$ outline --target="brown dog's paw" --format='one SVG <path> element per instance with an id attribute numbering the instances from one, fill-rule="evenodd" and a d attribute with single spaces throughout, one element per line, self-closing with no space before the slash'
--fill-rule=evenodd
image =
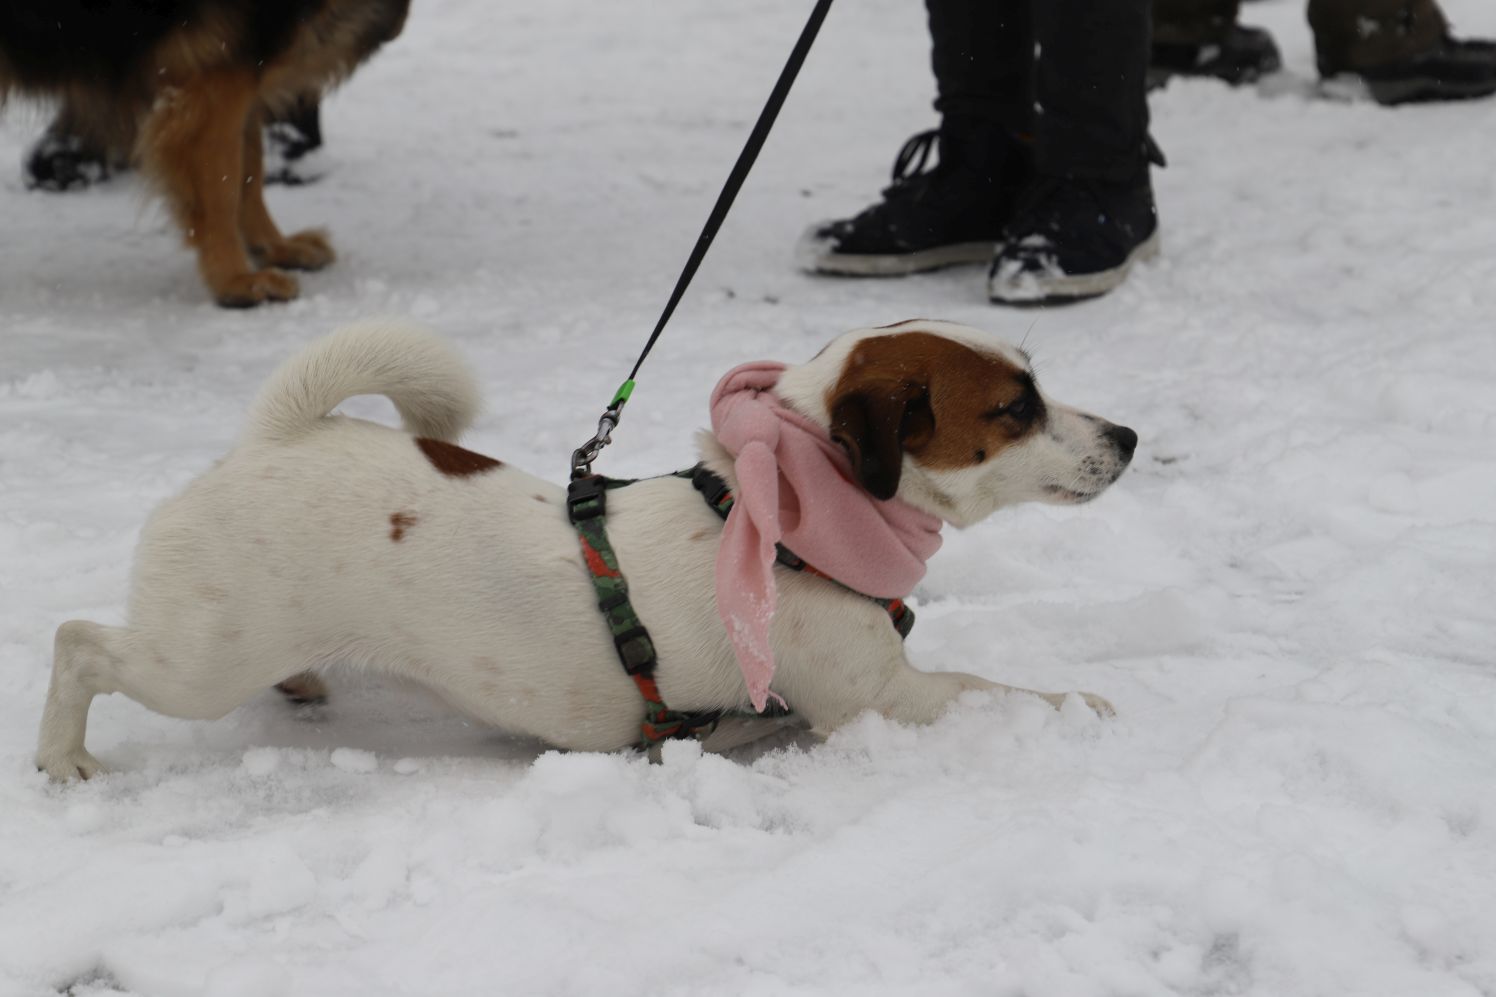
<path id="1" fill-rule="evenodd" d="M 261 271 L 237 274 L 219 281 L 214 288 L 215 299 L 220 306 L 232 308 L 245 308 L 254 307 L 266 301 L 287 301 L 296 298 L 299 293 L 299 284 L 293 276 L 276 269 L 266 269 Z"/>
<path id="2" fill-rule="evenodd" d="M 335 253 L 324 230 L 307 230 L 287 237 L 276 243 L 256 248 L 255 256 L 269 266 L 312 271 L 322 269 L 334 261 Z"/>

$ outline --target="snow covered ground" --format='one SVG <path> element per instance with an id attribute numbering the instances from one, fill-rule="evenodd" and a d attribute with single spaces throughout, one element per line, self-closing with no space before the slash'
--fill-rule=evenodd
<path id="1" fill-rule="evenodd" d="M 95 702 L 89 745 L 116 772 L 82 786 L 52 787 L 30 765 L 56 624 L 73 617 L 120 622 L 133 540 L 148 510 L 230 447 L 248 400 L 272 366 L 311 338 L 367 313 L 411 314 L 458 341 L 482 374 L 490 404 L 470 444 L 555 479 L 637 351 L 805 13 L 801 0 L 733 4 L 417 0 L 406 34 L 326 105 L 328 177 L 269 197 L 285 225 L 328 224 L 342 255 L 294 304 L 241 313 L 211 307 L 186 254 L 131 179 L 60 198 L 23 191 L 15 164 L 44 117 L 13 107 L 0 125 L 0 890 L 0 995 L 244 997 L 499 994 L 1348 995 L 1496 995 L 1496 577 L 1496 102 L 1392 110 L 1306 99 L 1312 47 L 1297 0 L 1247 5 L 1247 19 L 1276 29 L 1292 76 L 1261 92 L 1179 82 L 1154 99 L 1155 132 L 1173 165 L 1156 175 L 1166 255 L 1106 300 L 1064 310 L 1015 313 L 986 305 L 978 268 L 890 282 L 814 280 L 793 271 L 790 247 L 806 222 L 856 209 L 879 188 L 898 143 L 932 120 L 921 6 L 911 0 L 861 0 L 835 9 L 761 164 L 642 382 L 604 470 L 627 475 L 682 467 L 716 375 L 746 358 L 803 359 L 839 330 L 920 315 L 948 317 L 1029 341 L 1048 389 L 1140 431 L 1136 464 L 1104 500 L 1082 509 L 1022 508 L 949 538 L 918 595 L 915 660 L 1045 689 L 1094 689 L 1118 705 L 1115 720 L 976 696 L 924 730 L 865 717 L 824 743 L 788 742 L 726 760 L 675 744 L 658 767 L 631 756 L 561 755 L 469 725 L 414 689 L 335 675 L 335 703 L 318 719 L 297 718 L 271 693 L 215 724 L 170 721 L 116 696 Z M 1447 0 L 1462 33 L 1496 35 L 1496 5 Z M 349 410 L 384 419 L 385 404 L 359 400 Z"/>

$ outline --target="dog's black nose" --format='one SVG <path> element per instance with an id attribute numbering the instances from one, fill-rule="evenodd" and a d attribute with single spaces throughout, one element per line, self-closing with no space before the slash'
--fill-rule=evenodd
<path id="1" fill-rule="evenodd" d="M 1117 447 L 1123 457 L 1129 459 L 1134 452 L 1138 439 L 1136 432 L 1126 427 L 1113 424 L 1106 429 L 1103 435 Z"/>

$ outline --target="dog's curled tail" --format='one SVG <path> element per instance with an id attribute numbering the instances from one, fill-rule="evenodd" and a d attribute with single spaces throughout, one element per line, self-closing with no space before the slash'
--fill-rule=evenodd
<path id="1" fill-rule="evenodd" d="M 315 343 L 285 362 L 270 378 L 252 407 L 245 436 L 250 441 L 285 441 L 311 430 L 341 402 L 355 395 L 384 395 L 392 400 L 410 434 L 454 442 L 478 414 L 480 399 L 477 384 L 462 359 L 445 341 L 423 328 L 392 320 L 367 320 L 341 329 Z"/>

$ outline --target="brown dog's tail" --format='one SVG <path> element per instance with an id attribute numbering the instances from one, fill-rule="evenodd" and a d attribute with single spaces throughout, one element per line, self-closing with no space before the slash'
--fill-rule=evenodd
<path id="1" fill-rule="evenodd" d="M 477 385 L 465 363 L 445 341 L 421 327 L 387 319 L 365 321 L 344 328 L 319 341 L 284 363 L 270 378 L 251 409 L 244 441 L 287 441 L 310 431 L 341 402 L 356 395 L 383 395 L 389 397 L 401 415 L 405 428 L 413 435 L 454 442 L 475 418 L 480 402 Z"/>

